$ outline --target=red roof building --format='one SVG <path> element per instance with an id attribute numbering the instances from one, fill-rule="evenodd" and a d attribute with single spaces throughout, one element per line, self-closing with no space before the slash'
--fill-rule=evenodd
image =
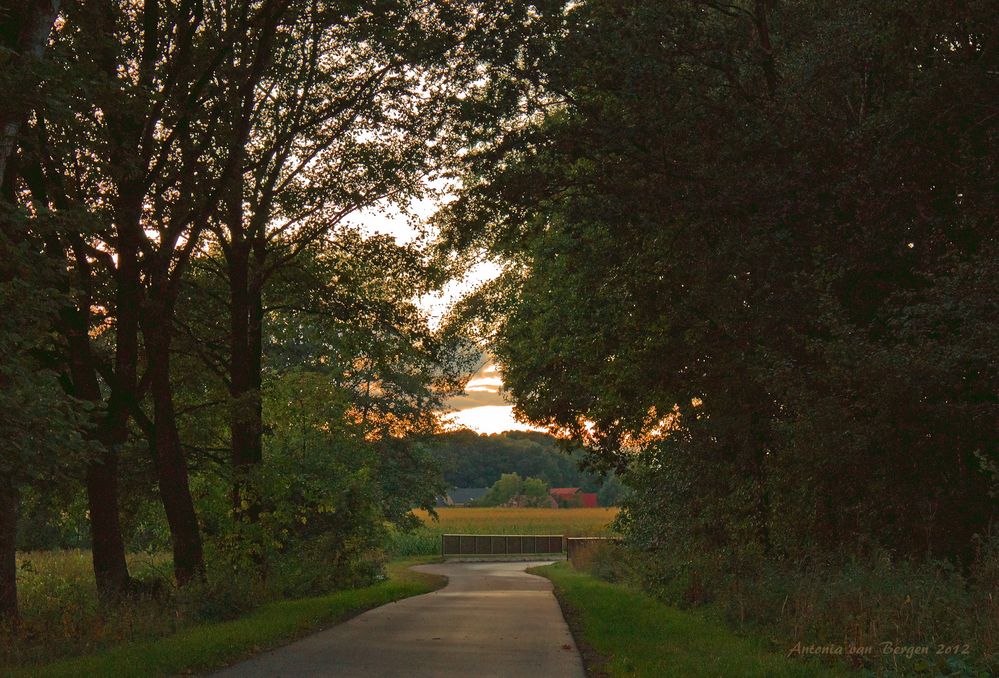
<path id="1" fill-rule="evenodd" d="M 560 506 L 568 508 L 577 507 L 594 508 L 599 506 L 596 493 L 585 493 L 580 491 L 580 487 L 572 488 L 554 488 L 550 489 L 549 494 Z"/>

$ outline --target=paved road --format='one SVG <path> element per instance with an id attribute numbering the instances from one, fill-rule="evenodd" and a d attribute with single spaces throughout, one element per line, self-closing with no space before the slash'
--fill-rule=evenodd
<path id="1" fill-rule="evenodd" d="M 581 659 L 547 579 L 527 574 L 524 569 L 541 563 L 508 562 L 504 563 L 451 563 L 417 566 L 416 570 L 448 576 L 449 584 L 443 589 L 376 608 L 332 628 L 234 666 L 215 675 L 227 678 L 265 676 L 302 676 L 434 678 L 457 676 L 509 678 L 581 678 L 585 675 Z"/>

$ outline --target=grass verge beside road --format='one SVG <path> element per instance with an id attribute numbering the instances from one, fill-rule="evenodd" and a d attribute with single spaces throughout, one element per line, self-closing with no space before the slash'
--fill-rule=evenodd
<path id="1" fill-rule="evenodd" d="M 162 676 L 220 668 L 262 651 L 285 644 L 294 639 L 372 608 L 440 588 L 447 581 L 442 577 L 408 570 L 409 566 L 433 560 L 426 557 L 392 562 L 388 566 L 388 578 L 369 587 L 339 591 L 328 595 L 269 603 L 240 618 L 225 622 L 194 625 L 157 640 L 129 642 L 101 652 L 58 662 L 28 667 L 15 671 L 14 676 L 48 677 L 113 676 L 120 678 L 131 676 Z"/>
<path id="2" fill-rule="evenodd" d="M 713 677 L 722 676 L 804 678 L 856 675 L 844 669 L 827 667 L 815 661 L 791 659 L 769 651 L 764 640 L 737 636 L 722 623 L 697 612 L 689 612 L 670 607 L 624 585 L 607 583 L 573 569 L 568 563 L 563 562 L 528 570 L 551 580 L 577 642 L 581 645 L 591 675 L 669 677 Z"/>

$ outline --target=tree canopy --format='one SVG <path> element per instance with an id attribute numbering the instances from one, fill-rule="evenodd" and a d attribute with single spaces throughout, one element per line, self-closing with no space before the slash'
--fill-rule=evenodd
<path id="1" fill-rule="evenodd" d="M 523 507 L 539 507 L 548 505 L 550 501 L 548 493 L 549 488 L 543 480 L 531 477 L 522 478 L 518 473 L 503 473 L 497 481 L 491 485 L 485 495 L 474 502 L 476 506 L 490 507 L 503 506 L 513 503 Z"/>
<path id="2" fill-rule="evenodd" d="M 635 2 L 565 3 L 545 14 L 546 21 L 509 60 L 495 63 L 466 110 L 467 157 L 458 171 L 466 187 L 439 217 L 449 247 L 465 252 L 484 250 L 508 262 L 504 275 L 466 300 L 453 319 L 490 339 L 517 410 L 525 419 L 571 435 L 589 447 L 597 464 L 625 471 L 636 492 L 623 522 L 631 539 L 645 549 L 681 549 L 691 557 L 802 558 L 811 553 L 843 554 L 878 543 L 900 554 L 969 558 L 995 518 L 998 274 L 995 224 L 997 135 L 996 16 L 982 3 L 907 3 Z"/>
<path id="3" fill-rule="evenodd" d="M 239 2 L 38 2 L 0 5 L 0 262 L 4 457 L 0 515 L 0 615 L 16 622 L 14 554 L 19 503 L 33 511 L 20 524 L 38 525 L 58 513 L 64 538 L 80 539 L 79 523 L 87 521 L 98 591 L 105 602 L 120 601 L 142 587 L 127 570 L 126 549 L 169 548 L 178 585 L 211 579 L 210 567 L 234 567 L 248 578 L 263 578 L 274 563 L 306 551 L 339 564 L 318 580 L 345 575 L 378 540 L 384 520 L 404 522 L 411 507 L 431 506 L 442 480 L 417 440 L 438 432 L 441 400 L 461 385 L 466 369 L 467 341 L 432 328 L 415 299 L 445 283 L 444 268 L 419 241 L 405 244 L 361 230 L 351 220 L 361 211 L 404 205 L 427 191 L 452 146 L 446 134 L 481 53 L 498 51 L 494 29 L 529 12 L 521 3 L 476 2 L 453 6 L 395 0 L 328 4 L 290 0 Z"/>
<path id="4" fill-rule="evenodd" d="M 981 583 L 994 612 L 999 484 L 999 167 L 999 14 L 988 0 L 857 1 L 693 0 L 406 0 L 28 1 L 0 3 L 0 627 L 18 625 L 16 550 L 19 546 L 89 546 L 102 610 L 156 589 L 129 571 L 128 550 L 168 551 L 177 591 L 228 583 L 290 596 L 371 578 L 390 525 L 406 527 L 449 486 L 490 486 L 489 503 L 547 501 L 546 485 L 578 487 L 624 501 L 618 524 L 642 582 L 682 603 L 707 599 L 712 591 L 759 588 L 786 573 L 876 556 L 886 563 L 918 563 Z M 441 415 L 483 349 L 494 353 L 517 415 L 553 434 L 444 432 Z M 419 302 L 487 258 L 503 271 L 457 303 L 439 326 Z M 409 206 L 435 196 L 439 211 L 406 241 L 358 225 L 360 216 Z"/>

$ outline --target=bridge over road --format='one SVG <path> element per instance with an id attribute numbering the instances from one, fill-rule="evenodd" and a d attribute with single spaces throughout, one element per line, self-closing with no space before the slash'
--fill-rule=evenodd
<path id="1" fill-rule="evenodd" d="M 543 676 L 547 678 L 584 678 L 583 663 L 547 579 L 527 574 L 524 569 L 543 563 L 519 562 L 459 562 L 416 566 L 416 570 L 447 576 L 448 585 L 440 590 L 373 609 L 342 624 L 231 667 L 215 675 L 229 678 L 246 677 L 303 676 L 436 678 L 466 676 L 509 678 L 516 676 Z"/>

